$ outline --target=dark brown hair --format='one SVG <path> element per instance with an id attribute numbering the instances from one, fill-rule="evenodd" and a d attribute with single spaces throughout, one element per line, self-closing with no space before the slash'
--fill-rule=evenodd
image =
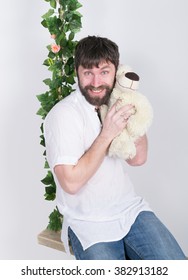
<path id="1" fill-rule="evenodd" d="M 106 38 L 94 36 L 89 36 L 80 40 L 77 44 L 75 50 L 75 67 L 77 72 L 79 66 L 81 65 L 85 68 L 92 68 L 93 66 L 98 67 L 100 62 L 104 61 L 106 62 L 110 62 L 115 65 L 116 71 L 119 64 L 119 51 L 118 47 L 115 43 L 110 40 Z"/>

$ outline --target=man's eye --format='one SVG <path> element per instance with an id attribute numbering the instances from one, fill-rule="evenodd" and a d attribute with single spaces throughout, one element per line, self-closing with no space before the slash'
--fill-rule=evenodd
<path id="1" fill-rule="evenodd" d="M 102 74 L 103 75 L 107 75 L 108 73 L 108 71 L 102 71 L 101 75 Z"/>
<path id="2" fill-rule="evenodd" d="M 91 75 L 91 72 L 87 71 L 83 73 L 85 74 L 83 75 L 87 76 Z"/>

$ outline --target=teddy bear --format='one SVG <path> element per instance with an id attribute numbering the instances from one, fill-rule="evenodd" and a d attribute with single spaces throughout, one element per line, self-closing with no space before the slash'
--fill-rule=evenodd
<path id="1" fill-rule="evenodd" d="M 121 107 L 127 104 L 133 105 L 133 114 L 129 118 L 126 126 L 123 130 L 118 136 L 114 138 L 110 145 L 108 153 L 109 156 L 116 156 L 125 160 L 133 158 L 136 154 L 136 150 L 135 141 L 146 133 L 152 122 L 153 116 L 153 112 L 151 104 L 148 100 L 142 93 L 138 92 L 139 77 L 129 66 L 123 65 L 119 65 L 116 75 L 116 82 L 107 105 L 103 105 L 100 107 L 100 111 L 102 123 L 108 111 L 119 98 L 120 102 L 117 102 L 116 109 L 117 110 Z"/>

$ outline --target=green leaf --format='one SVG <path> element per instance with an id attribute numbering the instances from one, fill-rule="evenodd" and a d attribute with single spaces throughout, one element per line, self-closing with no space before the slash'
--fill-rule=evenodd
<path id="1" fill-rule="evenodd" d="M 50 168 L 48 163 L 46 159 L 45 161 L 44 168 L 46 169 Z"/>
<path id="2" fill-rule="evenodd" d="M 71 31 L 76 33 L 77 32 L 79 31 L 82 25 L 81 26 L 81 21 L 79 17 L 77 15 L 73 15 L 75 16 L 73 17 L 71 23 L 70 21 L 69 26 Z"/>
<path id="3" fill-rule="evenodd" d="M 67 63 L 65 66 L 65 74 L 68 75 L 69 75 L 69 65 Z"/>
<path id="4" fill-rule="evenodd" d="M 83 6 L 79 3 L 80 2 L 74 1 L 69 5 L 69 9 L 72 10 L 76 10 L 81 7 Z"/>
<path id="5" fill-rule="evenodd" d="M 47 19 L 53 15 L 54 13 L 54 9 L 49 9 L 47 13 L 45 13 L 42 17 L 43 19 Z"/>
<path id="6" fill-rule="evenodd" d="M 52 58 L 47 58 L 49 59 L 45 59 L 45 62 L 44 60 L 43 65 L 48 66 L 50 66 L 54 64 L 54 62 Z"/>
<path id="7" fill-rule="evenodd" d="M 75 84 L 75 81 L 73 76 L 68 76 L 67 79 L 67 83 L 71 84 L 71 85 Z"/>
<path id="8" fill-rule="evenodd" d="M 78 16 L 78 18 L 80 18 L 81 20 L 82 14 L 80 12 L 76 11 L 74 11 L 74 14 Z"/>
<path id="9" fill-rule="evenodd" d="M 44 26 L 43 27 L 47 28 L 47 23 L 45 19 L 40 23 Z"/>
<path id="10" fill-rule="evenodd" d="M 50 0 L 50 4 L 52 8 L 56 9 L 56 0 Z"/>
<path id="11" fill-rule="evenodd" d="M 44 83 L 49 86 L 51 84 L 51 80 L 52 79 L 48 78 L 42 81 L 44 82 Z"/>
<path id="12" fill-rule="evenodd" d="M 49 186 L 45 188 L 47 194 L 54 194 L 55 190 L 54 186 L 52 185 Z"/>
<path id="13" fill-rule="evenodd" d="M 49 185 L 54 182 L 54 180 L 53 175 L 51 171 L 48 171 L 48 172 L 45 178 L 41 180 L 42 183 L 46 185 Z"/>
<path id="14" fill-rule="evenodd" d="M 45 199 L 46 200 L 51 201 L 55 200 L 56 196 L 54 192 L 53 194 L 46 194 L 44 195 Z"/>
<path id="15" fill-rule="evenodd" d="M 44 146 L 45 148 L 45 140 L 44 135 L 40 135 L 41 141 L 40 140 L 40 145 Z"/>
<path id="16" fill-rule="evenodd" d="M 71 91 L 69 88 L 70 87 L 64 86 L 62 90 L 63 97 L 65 97 L 69 95 Z"/>
<path id="17" fill-rule="evenodd" d="M 39 109 L 36 114 L 40 116 L 44 119 L 46 117 L 47 113 L 43 108 L 39 108 Z"/>
<path id="18" fill-rule="evenodd" d="M 40 127 L 41 132 L 44 133 L 43 124 L 43 122 Z"/>
<path id="19" fill-rule="evenodd" d="M 49 216 L 49 223 L 47 227 L 49 229 L 55 231 L 60 231 L 62 229 L 63 217 L 60 213 L 57 207 L 56 206 L 56 210 L 55 208 L 54 210 Z"/>
<path id="20" fill-rule="evenodd" d="M 73 32 L 72 31 L 69 35 L 69 40 L 73 41 L 72 40 L 74 39 L 75 33 Z"/>
<path id="21" fill-rule="evenodd" d="M 61 32 L 56 38 L 56 43 L 61 45 L 62 46 L 63 46 L 62 42 L 66 41 L 66 34 L 63 32 Z"/>

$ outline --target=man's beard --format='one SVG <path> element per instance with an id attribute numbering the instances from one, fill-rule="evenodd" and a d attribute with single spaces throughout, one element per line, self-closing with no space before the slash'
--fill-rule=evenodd
<path id="1" fill-rule="evenodd" d="M 102 85 L 98 87 L 97 88 L 90 85 L 86 86 L 87 87 L 82 87 L 78 78 L 78 83 L 80 90 L 82 94 L 85 98 L 90 104 L 98 107 L 104 104 L 108 104 L 108 103 L 110 96 L 111 93 L 113 89 L 113 87 L 105 86 L 107 85 Z M 101 90 L 105 89 L 106 91 L 104 96 L 102 97 L 95 96 L 91 96 L 88 92 L 88 90 L 94 90 L 92 89 L 97 90 Z"/>

